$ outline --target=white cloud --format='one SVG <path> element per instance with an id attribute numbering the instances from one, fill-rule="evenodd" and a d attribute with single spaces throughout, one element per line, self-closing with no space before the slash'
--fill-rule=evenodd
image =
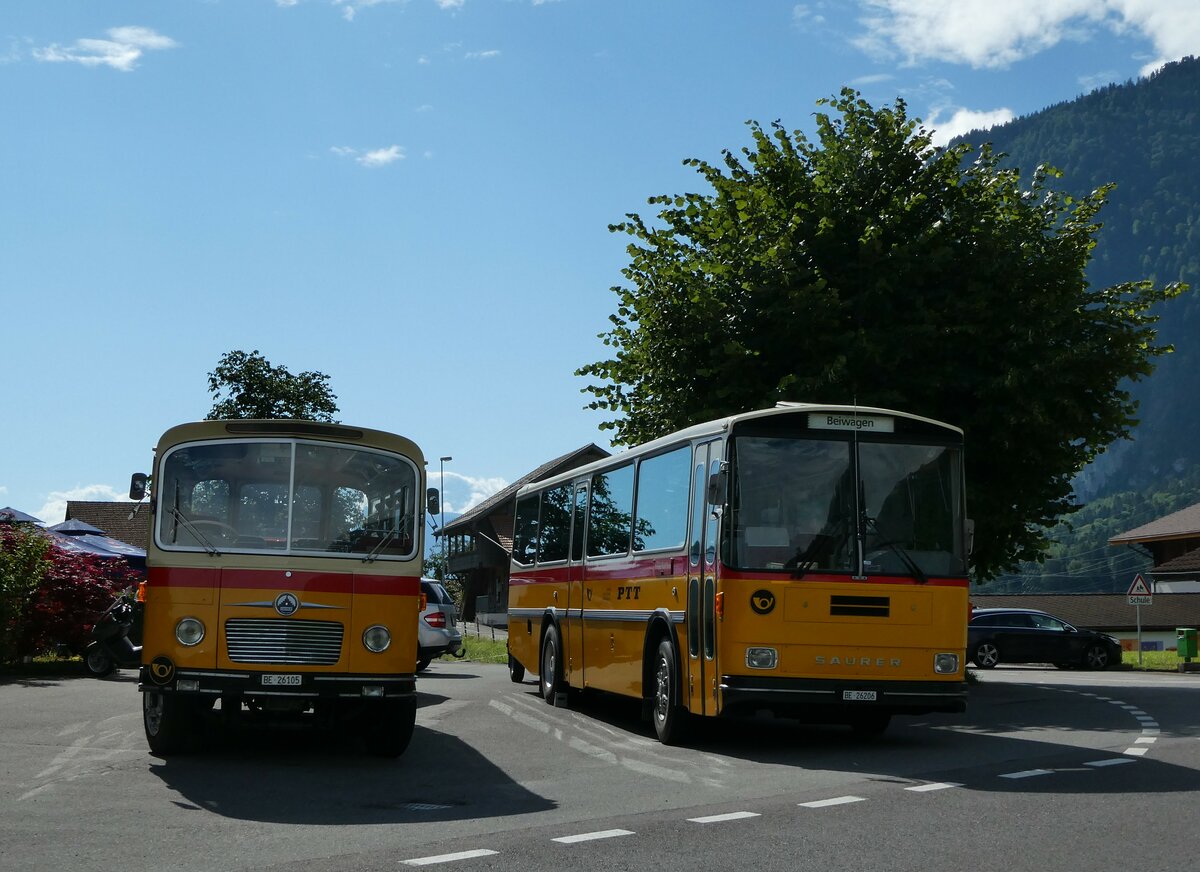
<path id="1" fill-rule="evenodd" d="M 497 477 L 474 477 L 447 470 L 443 473 L 439 472 L 439 476 L 443 474 L 446 479 L 453 479 L 468 485 L 469 494 L 465 501 L 460 504 L 456 502 L 451 504 L 442 493 L 442 505 L 446 512 L 463 513 L 474 507 L 504 488 L 509 484 L 505 479 Z M 436 480 L 432 472 L 429 476 L 429 483 L 432 487 Z"/>
<path id="2" fill-rule="evenodd" d="M 406 158 L 405 148 L 396 144 L 386 147 L 363 152 L 355 148 L 347 146 L 331 146 L 330 152 L 340 157 L 353 159 L 362 166 L 370 168 L 378 168 Z"/>
<path id="3" fill-rule="evenodd" d="M 403 160 L 406 156 L 403 147 L 396 145 L 392 145 L 388 147 L 369 151 L 357 158 L 358 162 L 362 165 L 371 168 L 384 166 L 399 160 Z"/>
<path id="4" fill-rule="evenodd" d="M 49 493 L 46 502 L 38 512 L 31 512 L 49 526 L 64 521 L 67 502 L 76 500 L 89 501 L 120 501 L 129 502 L 127 492 L 121 492 L 109 485 L 96 484 L 78 487 L 65 491 L 54 491 Z"/>
<path id="5" fill-rule="evenodd" d="M 442 9 L 456 9 L 464 7 L 465 0 L 436 0 L 438 7 Z"/>
<path id="6" fill-rule="evenodd" d="M 53 44 L 44 48 L 34 49 L 33 54 L 37 60 L 45 62 L 71 62 L 90 67 L 107 66 L 125 72 L 135 69 L 138 61 L 147 50 L 163 50 L 178 47 L 176 41 L 149 28 L 136 26 L 110 28 L 107 32 L 108 39 L 80 39 L 68 46 Z"/>
<path id="7" fill-rule="evenodd" d="M 1011 109 L 1005 108 L 983 111 L 957 108 L 947 121 L 938 120 L 938 112 L 925 122 L 926 128 L 931 130 L 931 138 L 935 146 L 943 146 L 956 137 L 977 129 L 984 130 L 1011 121 L 1015 116 Z"/>
<path id="8" fill-rule="evenodd" d="M 1200 16 L 1196 12 L 1195 0 L 1006 0 L 1002 3 L 991 0 L 859 0 L 866 11 L 860 21 L 866 30 L 854 43 L 875 56 L 900 59 L 909 66 L 928 61 L 963 63 L 978 68 L 1002 68 L 1067 40 L 1086 42 L 1101 26 L 1121 34 L 1135 33 L 1151 40 L 1160 57 L 1142 71 L 1200 50 Z"/>
<path id="9" fill-rule="evenodd" d="M 465 58 L 469 60 L 485 60 L 494 58 L 501 55 L 501 51 L 493 49 L 479 52 L 470 52 L 466 53 Z"/>

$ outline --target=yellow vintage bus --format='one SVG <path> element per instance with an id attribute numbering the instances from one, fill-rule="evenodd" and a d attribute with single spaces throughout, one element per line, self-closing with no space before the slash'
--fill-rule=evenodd
<path id="1" fill-rule="evenodd" d="M 371 753 L 392 757 L 404 752 L 413 732 L 423 519 L 426 503 L 436 512 L 437 491 L 425 491 L 424 459 L 419 448 L 405 437 L 363 428 L 294 420 L 219 420 L 184 424 L 168 430 L 158 442 L 152 475 L 134 475 L 130 496 L 142 500 L 150 480 L 151 537 L 147 551 L 143 659 L 139 678 L 147 740 L 152 751 L 162 755 L 189 750 L 206 720 L 300 721 L 357 727 Z"/>
<path id="2" fill-rule="evenodd" d="M 509 666 L 514 682 L 535 671 L 546 700 L 563 705 L 572 689 L 593 689 L 639 698 L 661 742 L 678 742 L 690 718 L 770 711 L 809 722 L 844 723 L 863 733 L 883 732 L 893 715 L 964 711 L 967 700 L 964 667 L 968 615 L 967 564 L 971 523 L 966 519 L 961 429 L 903 412 L 873 408 L 785 403 L 695 426 L 520 490 L 516 498 L 509 596 Z"/>

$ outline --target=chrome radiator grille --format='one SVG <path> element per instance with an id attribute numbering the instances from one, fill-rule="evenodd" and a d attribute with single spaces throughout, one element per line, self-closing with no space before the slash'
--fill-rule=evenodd
<path id="1" fill-rule="evenodd" d="M 225 624 L 225 641 L 229 661 L 240 663 L 313 665 L 335 665 L 340 657 L 344 629 L 341 623 L 304 620 L 250 619 L 228 619 Z"/>

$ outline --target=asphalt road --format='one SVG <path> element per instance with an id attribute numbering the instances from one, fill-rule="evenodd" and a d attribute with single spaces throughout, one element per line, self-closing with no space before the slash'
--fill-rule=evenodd
<path id="1" fill-rule="evenodd" d="M 763 719 L 705 724 L 687 747 L 666 748 L 653 741 L 634 704 L 603 697 L 572 700 L 572 709 L 552 708 L 537 697 L 533 680 L 514 686 L 501 666 L 438 660 L 418 682 L 421 706 L 413 744 L 401 759 L 383 762 L 326 733 L 217 733 L 207 753 L 165 760 L 148 754 L 141 729 L 140 702 L 132 672 L 102 681 L 80 676 L 0 684 L 0 870 L 395 870 L 423 864 L 445 869 L 698 869 L 947 870 L 979 869 L 1194 868 L 1200 848 L 1200 676 L 1095 673 L 1017 667 L 983 673 L 965 715 L 895 719 L 886 736 L 864 740 L 845 730 Z"/>

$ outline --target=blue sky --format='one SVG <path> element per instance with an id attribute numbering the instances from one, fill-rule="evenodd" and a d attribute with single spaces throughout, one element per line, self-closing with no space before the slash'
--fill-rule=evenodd
<path id="1" fill-rule="evenodd" d="M 0 251 L 0 501 L 53 523 L 62 520 L 66 499 L 121 499 L 131 472 L 147 470 L 158 434 L 175 423 L 202 418 L 212 404 L 206 377 L 226 350 L 258 350 L 277 366 L 328 373 L 343 422 L 404 433 L 424 447 L 434 483 L 444 455 L 446 511 L 461 511 L 547 459 L 593 441 L 608 444 L 574 370 L 606 355 L 601 341 L 626 262 L 625 239 L 606 230 L 630 211 L 652 216 L 647 196 L 704 189 L 684 158 L 719 159 L 721 149 L 746 146 L 748 118 L 811 132 L 815 102 L 850 84 L 876 105 L 900 98 L 944 140 L 1146 73 L 1165 61 L 1200 52 L 1200 7 L 1192 0 L 849 0 L 834 2 L 595 0 L 174 0 L 167 2 L 4 0 L 0 21 Z"/>

